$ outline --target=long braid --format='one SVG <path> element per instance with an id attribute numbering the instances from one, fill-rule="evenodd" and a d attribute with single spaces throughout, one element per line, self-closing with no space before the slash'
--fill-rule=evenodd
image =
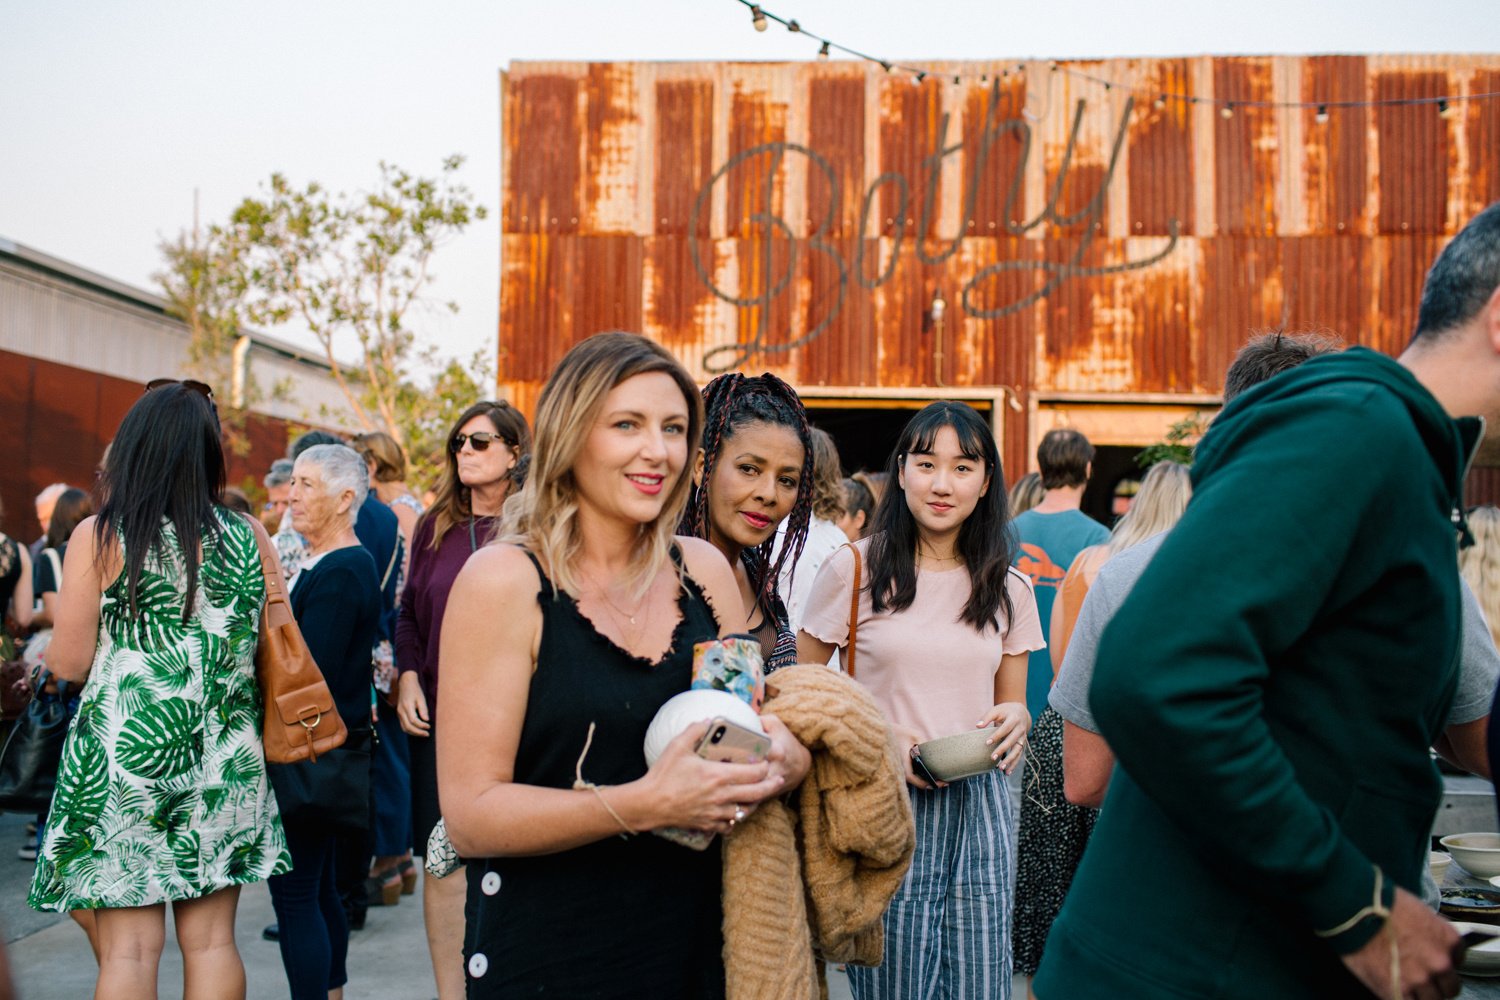
<path id="1" fill-rule="evenodd" d="M 702 390 L 705 405 L 704 464 L 700 485 L 693 489 L 681 523 L 681 532 L 705 539 L 709 537 L 709 513 L 708 491 L 725 438 L 731 437 L 736 428 L 755 421 L 791 427 L 804 446 L 804 459 L 796 499 L 788 516 L 785 542 L 773 565 L 771 556 L 775 541 L 774 535 L 748 554 L 747 564 L 754 567 L 751 589 L 764 606 L 770 607 L 780 572 L 790 558 L 794 567 L 803 550 L 812 513 L 814 459 L 810 428 L 801 399 L 787 383 L 770 373 L 748 378 L 740 373 L 729 373 L 713 380 Z"/>

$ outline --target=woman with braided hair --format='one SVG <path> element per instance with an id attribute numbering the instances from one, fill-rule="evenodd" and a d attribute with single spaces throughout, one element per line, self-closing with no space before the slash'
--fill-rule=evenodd
<path id="1" fill-rule="evenodd" d="M 704 388 L 705 429 L 693 476 L 693 487 L 679 532 L 709 540 L 732 566 L 748 616 L 740 630 L 760 639 L 767 673 L 796 662 L 796 636 L 776 584 L 783 566 L 794 566 L 802 552 L 813 510 L 813 447 L 805 410 L 794 389 L 772 374 L 750 377 L 733 373 L 717 377 Z M 772 556 L 779 526 L 786 519 L 785 541 Z"/>

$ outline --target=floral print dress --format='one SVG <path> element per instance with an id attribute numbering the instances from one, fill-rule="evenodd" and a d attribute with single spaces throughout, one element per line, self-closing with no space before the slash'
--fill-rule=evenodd
<path id="1" fill-rule="evenodd" d="M 186 572 L 174 529 L 164 520 L 158 547 L 146 557 L 138 585 L 136 614 L 131 613 L 123 572 L 102 596 L 96 653 L 65 746 L 50 815 L 29 896 L 30 905 L 43 911 L 138 906 L 196 897 L 291 870 L 280 820 L 267 778 L 261 734 L 262 707 L 253 662 L 265 587 L 256 543 L 249 523 L 219 508 L 219 543 L 205 543 L 192 614 L 183 622 Z"/>

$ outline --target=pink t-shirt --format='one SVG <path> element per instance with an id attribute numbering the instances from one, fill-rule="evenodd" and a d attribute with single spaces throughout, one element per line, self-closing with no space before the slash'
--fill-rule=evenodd
<path id="1" fill-rule="evenodd" d="M 858 615 L 856 673 L 893 724 L 915 729 L 923 741 L 971 730 L 994 702 L 994 681 L 1002 655 L 1027 653 L 1046 647 L 1031 583 L 1022 573 L 1012 570 L 1006 580 L 1014 618 L 1007 632 L 1002 608 L 995 619 L 1000 630 L 977 631 L 959 617 L 972 591 L 966 566 L 942 571 L 920 570 L 913 604 L 903 611 L 872 614 L 869 591 L 868 539 L 857 542 L 862 560 L 862 588 Z M 813 637 L 842 648 L 847 644 L 854 557 L 843 547 L 824 562 L 812 586 L 801 627 Z"/>

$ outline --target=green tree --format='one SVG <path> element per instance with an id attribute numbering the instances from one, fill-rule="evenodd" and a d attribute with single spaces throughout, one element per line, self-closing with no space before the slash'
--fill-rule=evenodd
<path id="1" fill-rule="evenodd" d="M 1207 428 L 1207 419 L 1203 413 L 1196 413 L 1191 416 L 1172 424 L 1165 436 L 1164 441 L 1148 446 L 1136 455 L 1135 461 L 1144 470 L 1161 461 L 1174 461 L 1190 468 L 1193 462 L 1193 449 Z"/>
<path id="2" fill-rule="evenodd" d="M 459 415 L 475 402 L 493 396 L 494 370 L 482 351 L 477 353 L 465 363 L 454 357 L 441 362 L 434 349 L 423 351 L 425 367 L 436 372 L 427 388 L 421 390 L 409 380 L 402 383 L 397 399 L 397 411 L 401 422 L 408 467 L 407 483 L 417 496 L 437 485 L 445 466 L 449 432 Z"/>
<path id="3" fill-rule="evenodd" d="M 235 255 L 228 249 L 222 232 L 211 227 L 205 235 L 195 228 L 159 245 L 166 266 L 153 276 L 168 302 L 168 311 L 182 319 L 188 328 L 189 342 L 182 374 L 214 386 L 227 446 L 238 454 L 248 454 L 249 442 L 244 426 L 248 408 L 262 398 L 261 390 L 247 370 L 241 373 L 242 384 L 235 386 L 234 346 L 241 335 L 241 301 L 244 296 Z"/>
<path id="4" fill-rule="evenodd" d="M 454 176 L 464 159 L 455 155 L 443 160 L 439 177 L 425 179 L 382 161 L 376 190 L 353 196 L 332 193 L 315 181 L 299 189 L 277 172 L 258 198 L 246 198 L 215 233 L 234 266 L 225 286 L 238 294 L 243 317 L 256 324 L 300 323 L 316 338 L 357 422 L 367 430 L 383 430 L 405 446 L 433 397 L 412 388 L 415 333 L 410 324 L 413 307 L 425 301 L 424 293 L 433 278 L 430 267 L 434 252 L 488 212 Z M 356 362 L 343 364 L 338 349 L 351 342 L 359 348 Z"/>

